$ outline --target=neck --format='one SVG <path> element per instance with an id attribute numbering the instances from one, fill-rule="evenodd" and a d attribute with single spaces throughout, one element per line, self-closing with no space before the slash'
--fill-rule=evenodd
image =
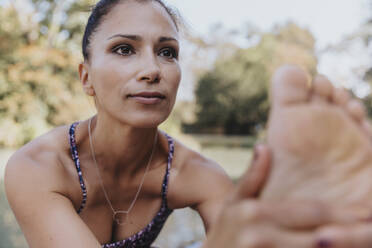
<path id="1" fill-rule="evenodd" d="M 157 134 L 157 128 L 136 128 L 117 122 L 107 121 L 103 118 L 96 116 L 90 119 L 91 123 L 90 128 L 92 141 L 95 157 L 99 167 L 106 171 L 112 172 L 116 174 L 123 172 L 133 174 L 147 166 L 152 153 L 155 153 L 156 146 L 154 146 L 155 138 Z"/>

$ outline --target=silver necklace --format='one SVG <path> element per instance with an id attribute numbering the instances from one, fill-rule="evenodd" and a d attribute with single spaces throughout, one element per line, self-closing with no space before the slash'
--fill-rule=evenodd
<path id="1" fill-rule="evenodd" d="M 155 137 L 155 138 L 152 149 L 151 154 L 149 159 L 139 186 L 135 196 L 128 209 L 126 210 L 116 210 L 114 209 L 106 191 L 103 182 L 95 156 L 95 154 L 92 140 L 91 129 L 91 119 L 90 117 L 88 124 L 88 130 L 90 145 L 91 153 L 96 169 L 97 175 L 98 175 L 101 187 L 107 202 L 111 209 L 113 213 L 113 220 L 119 225 L 124 225 L 127 223 L 129 214 L 132 209 L 133 208 L 136 201 L 142 188 L 145 178 L 149 168 L 149 166 L 151 163 L 157 141 L 157 131 Z M 125 221 L 121 221 L 120 216 L 121 215 L 125 215 L 124 220 Z"/>

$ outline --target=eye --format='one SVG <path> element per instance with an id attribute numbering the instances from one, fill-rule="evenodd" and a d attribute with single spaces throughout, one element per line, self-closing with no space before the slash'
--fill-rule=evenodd
<path id="1" fill-rule="evenodd" d="M 121 45 L 114 47 L 112 50 L 113 52 L 123 56 L 128 56 L 133 54 L 134 52 L 134 50 L 132 46 L 128 45 Z"/>
<path id="2" fill-rule="evenodd" d="M 159 55 L 164 57 L 168 59 L 177 59 L 178 55 L 177 51 L 176 50 L 176 49 L 169 47 L 165 47 L 167 48 L 164 48 L 159 51 Z"/>

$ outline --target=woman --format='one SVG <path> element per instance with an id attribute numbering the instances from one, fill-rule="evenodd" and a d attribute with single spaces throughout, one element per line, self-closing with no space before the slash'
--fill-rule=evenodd
<path id="1" fill-rule="evenodd" d="M 8 199 L 30 247 L 149 247 L 160 231 L 166 219 L 174 208 L 193 207 L 201 216 L 207 232 L 216 220 L 225 200 L 234 185 L 219 166 L 183 145 L 156 128 L 168 117 L 173 107 L 181 75 L 178 59 L 179 49 L 179 35 L 176 16 L 159 0 L 101 0 L 94 9 L 89 19 L 83 39 L 84 62 L 79 65 L 80 80 L 87 95 L 94 97 L 98 114 L 87 120 L 56 128 L 19 149 L 10 159 L 6 169 L 5 182 Z M 300 217 L 302 213 L 292 212 L 295 206 L 288 206 L 277 218 L 285 218 L 285 213 L 293 213 Z M 256 176 L 253 184 L 261 185 L 265 176 Z M 258 188 L 243 197 L 257 194 Z M 313 240 L 308 238 L 304 242 L 313 244 Z M 268 223 L 266 216 L 261 223 Z M 216 247 L 211 243 L 207 247 Z M 317 225 L 327 221 L 321 220 Z"/>
<path id="2" fill-rule="evenodd" d="M 105 248 L 119 246 L 125 243 L 127 247 L 135 244 L 148 246 L 156 237 L 170 212 L 174 209 L 190 206 L 199 212 L 208 230 L 216 215 L 226 194 L 232 187 L 231 181 L 217 165 L 185 147 L 156 128 L 166 119 L 172 110 L 181 76 L 178 59 L 179 47 L 179 35 L 175 16 L 159 1 L 105 1 L 98 2 L 89 19 L 83 41 L 84 62 L 79 67 L 80 78 L 85 92 L 96 100 L 97 115 L 88 120 L 55 129 L 31 142 L 19 150 L 9 161 L 5 178 L 8 198 L 30 247 L 97 247 L 103 243 Z M 14 186 L 15 180 L 22 183 Z"/>

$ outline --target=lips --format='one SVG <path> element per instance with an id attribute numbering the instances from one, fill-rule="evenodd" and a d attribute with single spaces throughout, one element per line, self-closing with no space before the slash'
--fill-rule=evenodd
<path id="1" fill-rule="evenodd" d="M 160 92 L 150 91 L 142 91 L 144 92 L 140 92 L 133 94 L 128 95 L 127 97 L 134 100 L 138 103 L 147 105 L 151 105 L 160 103 L 164 98 L 165 100 L 165 95 L 161 94 Z"/>
<path id="2" fill-rule="evenodd" d="M 147 91 L 143 91 L 145 92 L 140 92 L 135 94 L 131 94 L 127 96 L 130 97 L 136 97 L 151 98 L 155 98 L 164 99 L 165 97 L 164 95 L 159 92 Z"/>

